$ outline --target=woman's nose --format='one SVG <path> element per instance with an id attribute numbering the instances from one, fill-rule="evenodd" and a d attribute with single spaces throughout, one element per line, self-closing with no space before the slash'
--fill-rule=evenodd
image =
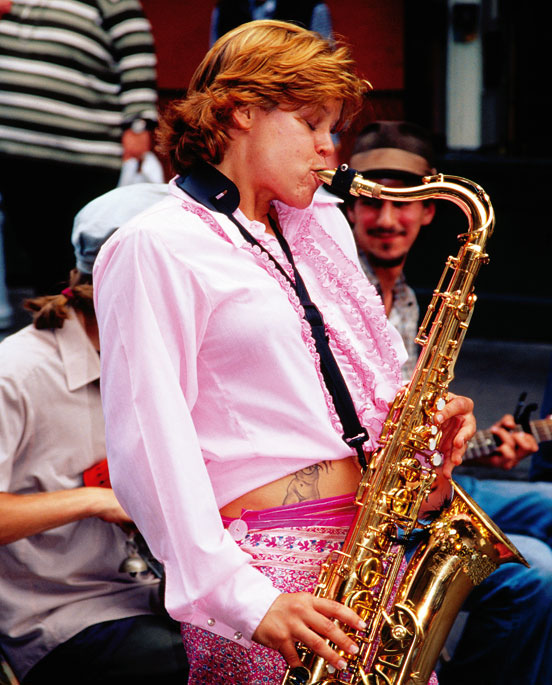
<path id="1" fill-rule="evenodd" d="M 335 155 L 335 147 L 332 135 L 330 131 L 325 132 L 321 132 L 319 137 L 317 141 L 316 148 L 317 154 L 325 158 Z"/>

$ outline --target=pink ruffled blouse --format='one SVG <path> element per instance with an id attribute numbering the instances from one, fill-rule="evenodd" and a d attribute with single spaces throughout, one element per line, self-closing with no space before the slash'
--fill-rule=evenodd
<path id="1" fill-rule="evenodd" d="M 101 336 L 102 392 L 110 473 L 116 496 L 144 534 L 155 556 L 163 562 L 166 572 L 166 605 L 173 618 L 194 624 L 246 644 L 278 593 L 224 529 L 218 509 L 245 493 L 317 462 L 347 458 L 352 452 L 342 440 L 340 423 L 323 381 L 314 342 L 294 291 L 266 256 L 248 244 L 227 216 L 207 210 L 171 183 L 168 197 L 121 227 L 102 248 L 94 269 L 96 304 Z M 360 269 L 350 228 L 335 202 L 317 194 L 308 210 L 298 210 L 275 202 L 281 225 L 313 301 L 323 312 L 331 345 L 354 400 L 361 421 L 375 446 L 389 403 L 400 384 L 400 366 L 406 356 L 400 337 L 387 321 L 380 298 Z M 237 210 L 234 216 L 285 265 L 289 268 L 276 240 Z"/>

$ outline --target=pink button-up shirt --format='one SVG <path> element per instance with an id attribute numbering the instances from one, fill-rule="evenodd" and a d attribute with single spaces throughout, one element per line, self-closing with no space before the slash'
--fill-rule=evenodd
<path id="1" fill-rule="evenodd" d="M 102 248 L 94 269 L 96 304 L 101 336 L 102 388 L 111 479 L 118 498 L 144 534 L 154 554 L 166 565 L 166 605 L 172 616 L 246 644 L 278 593 L 224 529 L 217 509 L 247 492 L 319 461 L 347 458 L 352 452 L 342 440 L 340 423 L 322 378 L 314 343 L 293 290 L 265 257 L 246 242 L 235 225 L 224 214 L 208 211 L 171 183 L 169 196 L 119 229 Z M 389 403 L 400 383 L 400 365 L 406 356 L 399 336 L 387 321 L 380 298 L 360 270 L 350 228 L 335 203 L 316 197 L 309 209 L 300 211 L 275 202 L 281 225 L 312 299 L 324 314 L 331 345 L 352 394 L 361 422 L 376 442 Z M 235 216 L 284 264 L 285 260 L 275 239 L 237 210 Z"/>

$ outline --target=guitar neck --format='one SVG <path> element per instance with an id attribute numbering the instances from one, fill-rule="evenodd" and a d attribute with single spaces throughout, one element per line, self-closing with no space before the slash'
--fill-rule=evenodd
<path id="1" fill-rule="evenodd" d="M 489 456 L 496 450 L 497 444 L 494 434 L 489 430 L 482 430 L 476 432 L 473 438 L 469 441 L 468 446 L 463 458 L 464 463 L 471 460 L 478 459 Z M 552 441 L 552 417 L 531 421 L 529 425 L 531 433 L 539 445 L 545 442 Z M 515 432 L 523 432 L 522 425 L 516 425 Z"/>

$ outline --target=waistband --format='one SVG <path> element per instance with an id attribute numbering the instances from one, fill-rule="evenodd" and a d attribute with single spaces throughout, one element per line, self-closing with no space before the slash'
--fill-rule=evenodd
<path id="1" fill-rule="evenodd" d="M 240 518 L 222 517 L 223 524 L 237 541 L 243 538 L 249 530 L 262 530 L 280 527 L 299 527 L 312 525 L 325 526 L 346 527 L 350 526 L 357 511 L 354 493 L 311 501 L 307 501 L 260 510 L 242 510 Z"/>

